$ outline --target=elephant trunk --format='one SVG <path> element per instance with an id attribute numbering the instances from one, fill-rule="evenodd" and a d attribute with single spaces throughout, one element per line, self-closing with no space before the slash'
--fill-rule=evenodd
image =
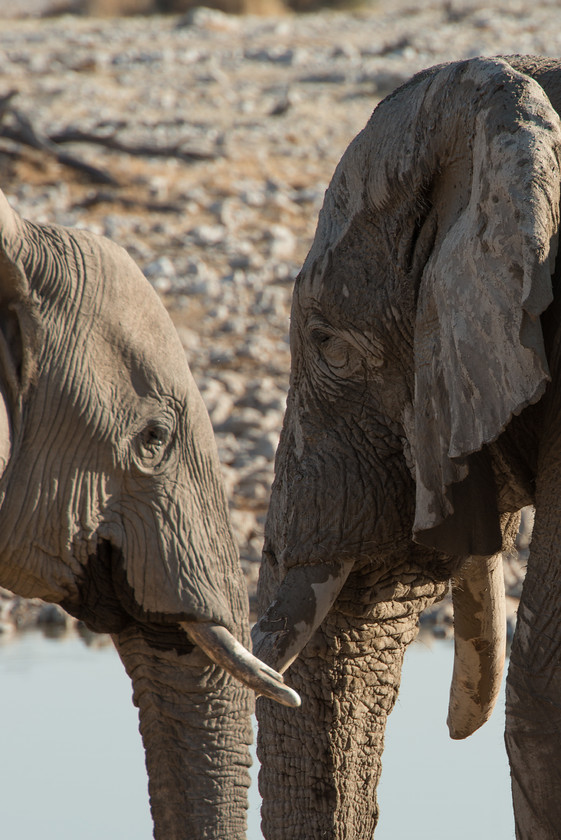
<path id="1" fill-rule="evenodd" d="M 372 838 L 378 817 L 376 790 L 380 775 L 386 723 L 397 697 L 405 649 L 417 634 L 419 613 L 445 591 L 446 583 L 432 580 L 416 581 L 409 585 L 379 580 L 376 588 L 365 570 L 355 567 L 332 609 L 287 672 L 287 679 L 303 699 L 301 708 L 288 710 L 260 697 L 256 705 L 259 722 L 258 755 L 261 761 L 260 782 L 264 836 L 269 840 L 300 840 L 304 824 L 307 839 L 338 840 L 348 837 Z M 279 792 L 279 779 L 288 779 L 290 783 Z M 373 588 L 379 589 L 376 603 L 371 602 Z M 262 571 L 262 587 L 266 586 L 267 568 Z"/>
<path id="2" fill-rule="evenodd" d="M 133 683 L 133 700 L 139 709 L 141 733 L 145 749 L 155 840 L 202 840 L 210 837 L 243 840 L 246 835 L 247 790 L 250 783 L 248 769 L 251 762 L 248 750 L 252 737 L 250 722 L 251 701 L 250 692 L 222 668 L 216 666 L 197 648 L 188 646 L 185 652 L 166 648 L 154 638 L 148 641 L 141 627 L 132 627 L 113 637 L 119 654 Z"/>

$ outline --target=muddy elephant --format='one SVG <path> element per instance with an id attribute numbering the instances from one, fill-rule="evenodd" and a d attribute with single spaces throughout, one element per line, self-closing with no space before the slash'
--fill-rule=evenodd
<path id="1" fill-rule="evenodd" d="M 0 585 L 20 595 L 58 603 L 96 632 L 110 633 L 132 682 L 145 749 L 155 836 L 167 840 L 245 837 L 252 689 L 287 702 L 298 702 L 280 683 L 281 678 L 246 651 L 249 635 L 247 594 L 231 532 L 210 422 L 188 368 L 185 354 L 164 306 L 127 253 L 109 241 L 78 230 L 32 224 L 18 217 L 0 192 Z"/>
<path id="2" fill-rule="evenodd" d="M 559 415 L 561 407 L 561 260 L 555 262 L 559 221 L 561 133 L 561 61 L 510 57 L 468 60 L 425 70 L 381 102 L 342 158 L 326 194 L 312 248 L 295 283 L 291 322 L 291 379 L 266 530 L 259 590 L 261 617 L 253 630 L 254 652 L 283 673 L 302 696 L 302 707 L 292 715 L 262 699 L 258 706 L 264 834 L 268 840 L 372 838 L 378 817 L 376 794 L 387 717 L 396 700 L 404 651 L 417 632 L 419 614 L 452 587 L 455 613 L 455 657 L 448 722 L 452 738 L 466 737 L 488 718 L 497 695 L 505 653 L 504 586 L 499 552 L 514 541 L 520 508 L 536 504 L 535 530 L 507 680 L 507 739 L 518 839 L 558 839 L 561 825 L 561 546 L 561 437 Z"/>

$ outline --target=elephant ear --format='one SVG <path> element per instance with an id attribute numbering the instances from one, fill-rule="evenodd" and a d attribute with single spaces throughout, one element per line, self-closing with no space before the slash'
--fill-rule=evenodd
<path id="1" fill-rule="evenodd" d="M 416 465 L 416 509 L 414 539 L 447 553 L 489 555 L 501 549 L 501 537 L 492 469 L 485 445 L 497 439 L 512 418 L 543 395 L 549 376 L 540 316 L 552 301 L 552 281 L 559 219 L 561 123 L 541 86 L 503 61 L 477 59 L 446 67 L 422 79 L 412 123 L 402 136 L 411 149 L 410 162 L 416 173 L 417 183 L 402 170 L 398 175 L 404 185 L 408 179 L 425 211 L 418 241 L 428 229 L 433 245 L 423 267 L 418 296 L 414 348 L 415 357 L 414 450 Z"/>
<path id="2" fill-rule="evenodd" d="M 0 477 L 4 471 L 10 456 L 14 429 L 18 424 L 24 396 L 35 376 L 35 366 L 40 340 L 40 326 L 33 307 L 31 290 L 28 278 L 31 268 L 32 251 L 29 246 L 26 224 L 10 207 L 3 193 L 0 190 Z"/>

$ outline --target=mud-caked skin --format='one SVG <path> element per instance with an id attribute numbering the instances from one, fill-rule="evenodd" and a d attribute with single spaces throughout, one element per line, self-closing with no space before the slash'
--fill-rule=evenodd
<path id="1" fill-rule="evenodd" d="M 537 503 L 536 527 L 509 672 L 507 732 L 518 839 L 544 840 L 559 837 L 561 756 L 557 663 L 561 634 L 561 562 L 556 534 L 561 522 L 558 325 L 556 252 L 559 221 L 561 141 L 561 62 L 524 56 L 469 60 L 424 71 L 383 101 L 340 161 L 325 199 L 313 245 L 295 285 L 291 323 L 291 379 L 266 530 L 259 593 L 262 616 L 253 633 L 256 652 L 282 671 L 303 698 L 300 710 L 289 711 L 258 700 L 263 831 L 267 840 L 362 840 L 373 837 L 378 815 L 376 797 L 386 720 L 397 696 L 404 650 L 416 634 L 420 611 L 444 595 L 451 578 L 459 621 L 450 725 L 452 737 L 463 737 L 487 719 L 496 695 L 496 646 L 504 636 L 498 594 L 503 573 L 494 556 L 514 540 L 520 507 Z"/>

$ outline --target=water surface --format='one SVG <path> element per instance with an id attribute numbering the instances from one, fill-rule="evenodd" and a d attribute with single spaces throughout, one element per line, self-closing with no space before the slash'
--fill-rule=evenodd
<path id="1" fill-rule="evenodd" d="M 143 756 L 136 710 L 131 703 L 131 686 L 113 647 L 89 648 L 76 636 L 54 641 L 32 632 L 0 646 L 0 816 L 1 836 L 13 840 L 150 840 L 152 833 Z M 388 726 L 383 774 L 379 792 L 382 816 L 375 840 L 399 840 L 413 836 L 418 840 L 512 840 L 514 836 L 506 755 L 503 744 L 503 694 L 489 724 L 465 742 L 450 741 L 445 723 L 452 654 L 451 644 L 439 642 L 429 646 L 417 641 L 407 653 L 399 699 Z M 259 797 L 255 783 L 251 792 L 248 840 L 262 840 L 259 825 Z"/>

